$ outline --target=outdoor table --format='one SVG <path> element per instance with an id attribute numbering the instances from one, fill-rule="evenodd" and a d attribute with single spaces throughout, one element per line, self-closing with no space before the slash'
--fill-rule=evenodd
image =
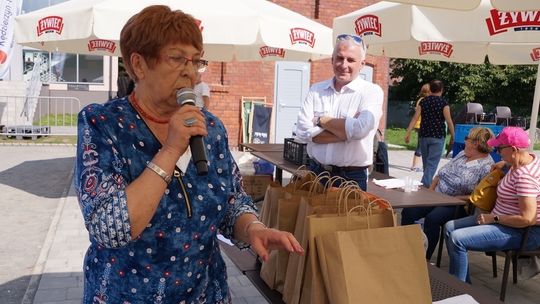
<path id="1" fill-rule="evenodd" d="M 387 189 L 374 184 L 372 178 L 381 179 L 393 177 L 377 172 L 373 172 L 369 178 L 367 191 L 390 202 L 393 208 L 417 207 L 434 206 L 453 206 L 464 205 L 466 202 L 460 199 L 430 190 L 424 187 L 419 187 L 418 191 L 406 193 L 401 189 Z M 282 183 L 282 174 L 283 170 L 293 173 L 297 171 L 299 166 L 284 159 L 282 151 L 261 151 L 257 152 L 252 152 L 253 155 L 274 164 L 276 167 L 275 181 Z"/>
<path id="2" fill-rule="evenodd" d="M 274 152 L 279 151 L 283 152 L 284 146 L 284 144 L 263 144 L 245 143 L 241 143 L 240 146 L 244 151 L 265 152 Z"/>

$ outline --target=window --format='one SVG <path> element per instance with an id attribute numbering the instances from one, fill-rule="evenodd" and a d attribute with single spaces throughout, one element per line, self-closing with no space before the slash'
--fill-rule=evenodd
<path id="1" fill-rule="evenodd" d="M 68 1 L 66 0 L 34 0 L 30 1 L 22 1 L 22 12 L 27 13 L 40 9 L 53 5 L 59 4 L 60 3 Z"/>
<path id="2" fill-rule="evenodd" d="M 31 77 L 31 72 L 34 68 L 34 64 L 38 64 L 37 68 L 42 82 L 49 83 L 77 83 L 81 82 L 96 83 L 103 84 L 103 56 L 83 55 L 60 53 L 52 53 L 35 50 L 23 50 L 23 56 L 24 60 L 23 67 L 23 76 L 25 80 Z"/>

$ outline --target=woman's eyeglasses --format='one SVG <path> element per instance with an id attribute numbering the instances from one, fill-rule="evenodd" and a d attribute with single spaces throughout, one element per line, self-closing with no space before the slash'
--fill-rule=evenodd
<path id="1" fill-rule="evenodd" d="M 173 68 L 178 69 L 185 66 L 189 61 L 191 61 L 193 65 L 197 70 L 197 71 L 201 73 L 205 71 L 207 66 L 208 66 L 208 61 L 203 59 L 197 59 L 191 58 L 191 59 L 181 55 L 166 55 L 166 57 Z"/>
<path id="2" fill-rule="evenodd" d="M 471 140 L 472 141 L 477 140 L 477 139 L 467 136 L 466 135 L 464 139 L 467 140 Z"/>

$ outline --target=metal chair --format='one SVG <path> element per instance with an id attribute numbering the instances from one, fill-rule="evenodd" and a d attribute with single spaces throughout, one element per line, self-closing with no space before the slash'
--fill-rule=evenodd
<path id="1" fill-rule="evenodd" d="M 517 261 L 519 257 L 525 257 L 540 256 L 540 248 L 532 250 L 526 250 L 524 249 L 532 226 L 522 229 L 524 230 L 523 237 L 521 243 L 520 248 L 516 250 L 506 250 L 495 252 L 486 252 L 486 255 L 491 256 L 492 258 L 493 277 L 497 277 L 497 264 L 496 259 L 497 255 L 501 255 L 505 257 L 505 260 L 501 285 L 500 296 L 500 300 L 504 302 L 505 299 L 509 273 L 510 267 L 510 262 L 512 262 L 512 268 L 513 284 L 517 284 Z"/>
<path id="2" fill-rule="evenodd" d="M 483 107 L 480 103 L 473 103 L 469 102 L 468 104 L 467 102 L 467 112 L 466 119 L 467 123 L 469 123 L 478 124 L 479 120 L 478 119 L 479 114 L 480 116 L 484 114 Z"/>
<path id="3" fill-rule="evenodd" d="M 512 117 L 510 108 L 506 106 L 497 106 L 496 109 L 496 123 L 497 125 L 501 125 L 508 126 L 510 123 L 511 117 Z"/>

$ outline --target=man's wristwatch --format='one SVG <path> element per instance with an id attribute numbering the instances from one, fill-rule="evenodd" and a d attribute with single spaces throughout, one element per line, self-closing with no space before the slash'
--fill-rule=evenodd
<path id="1" fill-rule="evenodd" d="M 321 117 L 319 117 L 321 116 L 317 117 L 316 123 L 316 127 L 317 126 L 322 128 L 321 121 L 320 123 Z"/>
<path id="2" fill-rule="evenodd" d="M 493 219 L 494 219 L 494 223 L 499 223 L 500 219 L 498 215 L 495 215 Z"/>

